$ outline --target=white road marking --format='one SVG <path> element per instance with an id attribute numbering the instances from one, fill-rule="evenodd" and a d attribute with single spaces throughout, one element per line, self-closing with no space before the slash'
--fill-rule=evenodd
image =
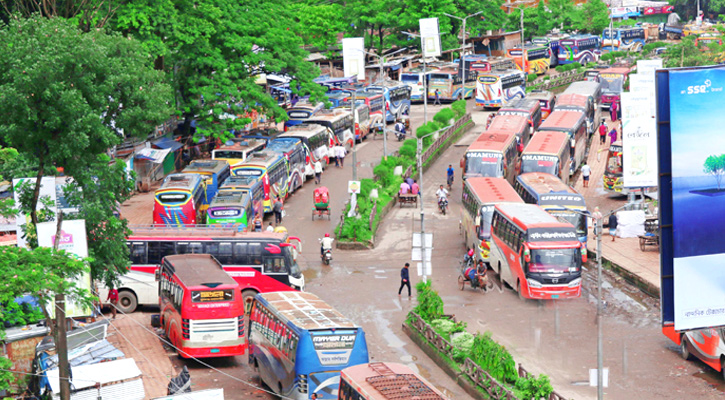
<path id="1" fill-rule="evenodd" d="M 383 276 L 375 275 L 375 278 L 378 279 L 386 279 L 389 277 Z"/>

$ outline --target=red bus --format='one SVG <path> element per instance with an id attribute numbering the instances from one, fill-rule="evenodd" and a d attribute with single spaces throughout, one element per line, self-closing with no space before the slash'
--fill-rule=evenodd
<path id="1" fill-rule="evenodd" d="M 585 161 L 588 144 L 588 126 L 584 112 L 575 111 L 555 110 L 539 128 L 539 134 L 548 131 L 557 131 L 567 133 L 569 140 L 574 139 L 576 144 L 572 155 L 571 152 L 571 144 L 568 145 L 572 161 L 569 170 L 570 175 L 574 173 L 581 165 Z"/>
<path id="2" fill-rule="evenodd" d="M 449 399 L 445 395 L 410 368 L 402 364 L 386 362 L 375 362 L 373 363 L 361 364 L 343 369 L 340 374 L 340 383 L 338 395 L 338 400 L 377 400 L 408 399 L 445 400 Z"/>
<path id="3" fill-rule="evenodd" d="M 470 177 L 478 176 L 481 177 L 498 177 L 508 179 L 512 184 L 515 177 L 515 168 L 518 158 L 516 135 L 514 132 L 508 131 L 493 130 L 489 129 L 481 134 L 477 140 L 470 145 L 461 161 L 462 175 L 464 180 Z"/>
<path id="4" fill-rule="evenodd" d="M 520 298 L 537 299 L 553 299 L 578 298 L 581 294 L 581 274 L 582 264 L 587 258 L 585 246 L 578 240 L 575 228 L 569 222 L 562 222 L 536 205 L 528 204 L 505 203 L 495 205 L 492 222 L 492 247 L 490 255 L 490 266 L 498 272 L 501 279 L 516 289 Z"/>
<path id="5" fill-rule="evenodd" d="M 575 111 L 585 113 L 588 135 L 592 135 L 599 125 L 599 111 L 597 105 L 593 102 L 593 97 L 575 93 L 563 93 L 558 96 L 558 101 L 554 109 L 556 111 Z"/>
<path id="6" fill-rule="evenodd" d="M 567 133 L 555 131 L 543 131 L 535 134 L 522 153 L 519 173 L 538 172 L 546 173 L 557 176 L 566 183 L 568 183 L 570 167 L 570 152 L 569 137 Z"/>
<path id="7" fill-rule="evenodd" d="M 286 233 L 254 232 L 238 232 L 236 227 L 217 227 L 207 226 L 190 229 L 148 226 L 131 226 L 132 234 L 127 240 L 130 251 L 131 265 L 127 274 L 123 275 L 117 288 L 119 292 L 119 307 L 125 312 L 133 312 L 138 305 L 153 304 L 158 300 L 154 296 L 157 291 L 153 277 L 162 259 L 167 256 L 181 254 L 211 254 L 223 265 L 224 269 L 238 284 L 246 304 L 250 304 L 256 293 L 297 290 L 304 290 L 305 280 L 297 263 L 297 248 L 290 242 L 301 240 Z"/>
<path id="8" fill-rule="evenodd" d="M 207 254 L 166 256 L 162 261 L 158 277 L 160 316 L 161 324 L 169 341 L 175 346 L 180 356 L 186 358 L 224 357 L 245 354 L 246 344 L 244 329 L 244 305 L 238 284 L 223 270 L 221 264 L 213 257 Z"/>
<path id="9" fill-rule="evenodd" d="M 174 225 L 179 226 L 203 223 L 205 214 L 202 208 L 206 198 L 206 189 L 204 181 L 199 175 L 188 173 L 170 174 L 165 178 L 160 187 L 155 193 L 155 200 L 153 212 L 153 223 L 157 225 Z"/>
<path id="10" fill-rule="evenodd" d="M 503 114 L 502 116 L 500 111 L 493 120 L 487 129 L 489 131 L 493 131 L 497 130 L 516 133 L 517 139 L 517 143 L 522 150 L 527 145 L 534 131 L 531 127 L 531 122 L 526 116 L 513 114 Z"/>
<path id="11" fill-rule="evenodd" d="M 531 133 L 539 129 L 542 121 L 542 111 L 540 103 L 537 99 L 524 98 L 522 99 L 514 100 L 499 110 L 497 115 L 517 115 L 526 117 L 530 125 Z"/>

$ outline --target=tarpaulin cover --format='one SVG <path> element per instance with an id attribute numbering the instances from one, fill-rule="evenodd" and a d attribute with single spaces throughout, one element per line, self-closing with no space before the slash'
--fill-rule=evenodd
<path id="1" fill-rule="evenodd" d="M 163 162 L 166 157 L 171 151 L 170 149 L 161 149 L 143 148 L 135 154 L 135 159 L 141 159 L 148 160 L 154 163 L 158 164 Z"/>
<path id="2" fill-rule="evenodd" d="M 644 224 L 645 220 L 645 214 L 643 210 L 635 210 L 631 211 L 621 211 L 617 213 L 618 221 L 617 236 L 624 238 L 633 238 L 645 234 Z"/>
<path id="3" fill-rule="evenodd" d="M 152 142 L 152 145 L 157 147 L 161 149 L 168 149 L 171 151 L 175 151 L 184 146 L 182 144 L 172 139 L 165 137 L 159 139 Z"/>

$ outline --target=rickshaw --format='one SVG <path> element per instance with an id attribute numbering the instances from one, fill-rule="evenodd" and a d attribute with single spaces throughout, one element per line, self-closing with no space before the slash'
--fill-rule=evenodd
<path id="1" fill-rule="evenodd" d="M 460 291 L 464 290 L 467 282 L 473 290 L 481 289 L 481 293 L 485 293 L 489 290 L 493 288 L 493 282 L 488 277 L 486 271 L 486 267 L 481 265 L 477 268 L 469 264 L 461 263 L 460 273 L 458 279 L 458 284 Z"/>
<path id="2" fill-rule="evenodd" d="M 329 221 L 331 218 L 329 204 L 329 193 L 328 188 L 322 186 L 315 189 L 313 193 L 313 197 L 314 207 L 312 210 L 312 219 L 314 222 L 315 216 L 322 218 L 326 213 Z"/>

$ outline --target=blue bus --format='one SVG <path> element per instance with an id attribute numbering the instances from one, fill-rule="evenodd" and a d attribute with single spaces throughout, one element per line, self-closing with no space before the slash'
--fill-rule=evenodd
<path id="1" fill-rule="evenodd" d="M 287 113 L 289 120 L 285 122 L 284 127 L 285 132 L 289 127 L 301 124 L 305 120 L 306 120 L 324 108 L 324 104 L 321 102 L 313 105 L 313 104 L 306 102 L 298 102 L 295 106 L 287 109 Z"/>
<path id="2" fill-rule="evenodd" d="M 249 314 L 248 344 L 249 364 L 257 370 L 262 381 L 278 395 L 296 399 L 320 399 L 337 400 L 340 381 L 340 371 L 348 367 L 368 363 L 369 357 L 364 331 L 314 294 L 308 292 L 286 291 L 262 293 L 255 295 Z"/>
<path id="3" fill-rule="evenodd" d="M 182 173 L 197 174 L 206 182 L 206 196 L 202 206 L 202 211 L 206 211 L 209 205 L 217 194 L 219 188 L 230 175 L 230 168 L 229 163 L 225 160 L 220 159 L 216 160 L 194 160 L 186 167 L 182 171 Z"/>
<path id="4" fill-rule="evenodd" d="M 602 35 L 602 50 L 615 51 L 641 51 L 645 44 L 645 32 L 643 27 L 619 27 L 610 32 L 609 28 L 604 29 Z"/>
<path id="5" fill-rule="evenodd" d="M 333 89 L 339 89 L 350 85 L 354 85 L 358 83 L 358 79 L 357 75 L 346 77 L 333 78 L 328 75 L 322 75 L 312 80 L 319 84 L 328 88 L 328 90 Z"/>
<path id="6" fill-rule="evenodd" d="M 344 101 L 351 97 L 351 91 L 347 90 L 331 90 L 325 93 L 331 104 L 331 108 L 337 108 L 343 106 Z"/>
<path id="7" fill-rule="evenodd" d="M 382 94 L 385 102 L 385 119 L 388 123 L 396 121 L 403 115 L 409 113 L 411 105 L 411 89 L 407 84 L 397 81 L 385 81 L 380 83 L 371 85 L 364 89 L 366 92 Z"/>

